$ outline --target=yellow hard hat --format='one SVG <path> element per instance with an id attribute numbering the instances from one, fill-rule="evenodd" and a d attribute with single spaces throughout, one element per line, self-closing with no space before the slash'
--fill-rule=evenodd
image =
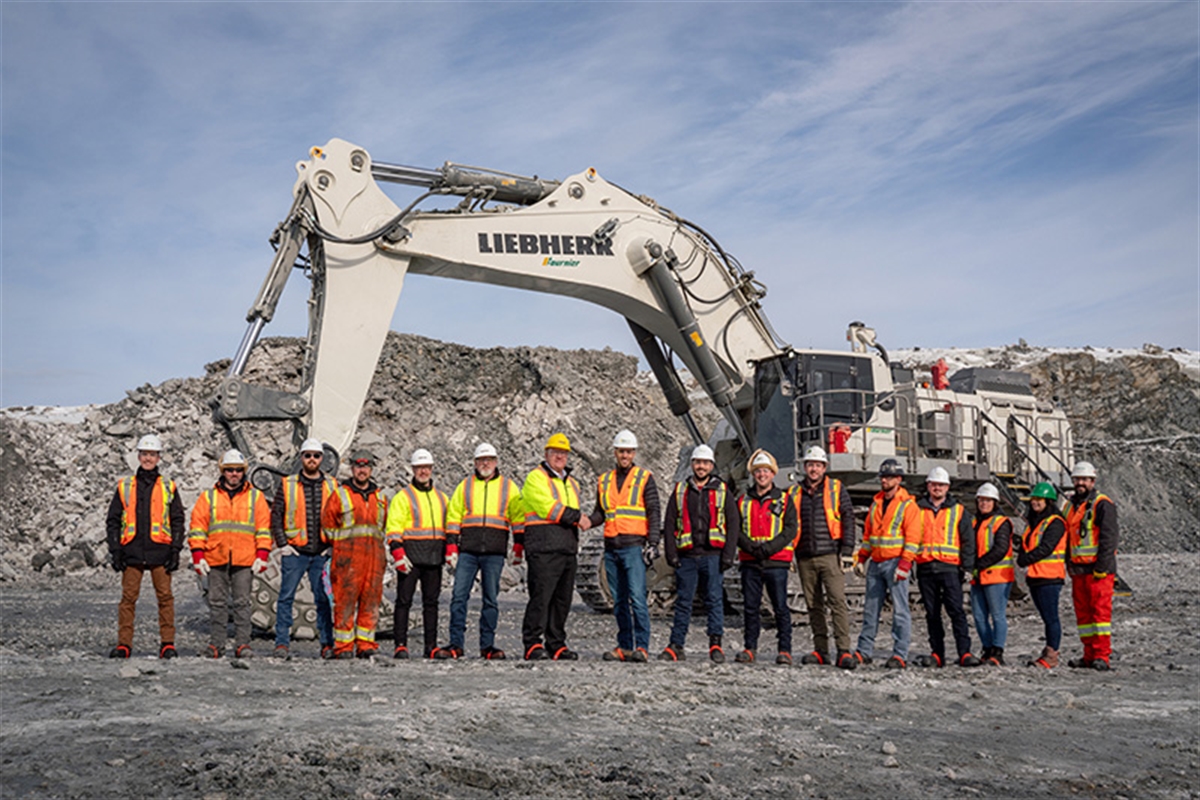
<path id="1" fill-rule="evenodd" d="M 555 433 L 548 438 L 544 449 L 557 449 L 572 452 L 568 438 L 562 433 Z"/>

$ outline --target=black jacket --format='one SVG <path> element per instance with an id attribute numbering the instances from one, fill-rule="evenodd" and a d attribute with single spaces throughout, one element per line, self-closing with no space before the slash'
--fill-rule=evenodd
<path id="1" fill-rule="evenodd" d="M 187 532 L 182 503 L 178 490 L 168 507 L 172 540 L 169 545 L 153 542 L 150 538 L 150 508 L 153 486 L 160 474 L 157 468 L 149 471 L 139 467 L 136 474 L 136 500 L 135 519 L 136 531 L 134 537 L 124 545 L 120 544 L 124 508 L 118 487 L 114 492 L 106 518 L 106 537 L 109 551 L 115 555 L 119 550 L 126 564 L 140 566 L 152 567 L 165 565 L 171 560 L 172 552 L 176 554 L 182 549 Z"/>
<path id="2" fill-rule="evenodd" d="M 853 556 L 856 544 L 856 528 L 852 502 L 843 482 L 838 495 L 837 503 L 842 523 L 842 538 L 836 541 L 831 537 L 824 509 L 825 482 L 830 478 L 825 477 L 812 491 L 804 481 L 796 488 L 792 496 L 797 500 L 800 537 L 795 553 L 797 558 L 808 558 L 836 553 L 841 557 Z"/>
<path id="3" fill-rule="evenodd" d="M 1119 542 L 1119 532 L 1116 505 L 1111 501 L 1095 503 L 1098 492 L 1094 487 L 1087 495 L 1081 496 L 1075 495 L 1070 498 L 1070 504 L 1064 513 L 1064 517 L 1070 513 L 1070 509 L 1083 503 L 1093 503 L 1094 526 L 1097 531 L 1098 549 L 1096 562 L 1089 564 L 1072 564 L 1071 560 L 1070 543 L 1068 539 L 1067 567 L 1069 574 L 1084 574 L 1095 572 L 1114 574 L 1117 569 L 1116 555 Z"/>
<path id="4" fill-rule="evenodd" d="M 301 473 L 299 479 L 301 489 L 304 493 L 306 518 L 307 541 L 304 546 L 295 548 L 298 553 L 305 555 L 318 555 L 324 553 L 330 546 L 321 541 L 322 486 L 326 478 L 325 474 L 319 474 L 317 478 L 309 478 Z M 272 507 L 271 522 L 271 532 L 276 546 L 281 548 L 287 545 L 287 539 L 285 531 L 286 507 L 286 495 L 282 490 L 277 493 Z"/>
<path id="5" fill-rule="evenodd" d="M 771 560 L 771 557 L 784 550 L 795 537 L 797 520 L 795 504 L 790 496 L 774 485 L 764 494 L 758 492 L 756 486 L 752 486 L 743 497 L 751 499 L 751 514 L 755 506 L 772 505 L 771 513 L 782 517 L 780 534 L 767 541 L 755 541 L 746 534 L 746 522 L 739 503 L 739 514 L 742 520 L 738 530 L 739 559 L 741 566 L 760 569 L 765 568 L 779 568 L 786 569 L 791 566 L 791 561 Z M 749 561 L 744 556 L 750 556 Z"/>
<path id="6" fill-rule="evenodd" d="M 669 565 L 676 566 L 679 562 L 680 557 L 702 557 L 717 554 L 721 555 L 721 568 L 726 569 L 732 566 L 736 558 L 740 525 L 740 515 L 737 508 L 736 495 L 732 487 L 726 486 L 726 498 L 724 506 L 726 541 L 723 548 L 710 545 L 708 533 L 710 522 L 708 493 L 715 492 L 724 481 L 713 472 L 698 488 L 693 477 L 687 479 L 685 497 L 689 518 L 692 523 L 693 546 L 685 551 L 677 548 L 677 530 L 681 517 L 674 490 L 669 499 L 663 524 L 664 536 L 664 552 Z"/>
<path id="7" fill-rule="evenodd" d="M 1048 524 L 1045 533 L 1037 546 L 1027 552 L 1023 548 L 1023 543 L 1019 540 L 1013 544 L 1017 552 L 1016 562 L 1018 567 L 1028 567 L 1050 556 L 1066 533 L 1064 520 L 1056 519 Z M 1042 512 L 1034 512 L 1032 508 L 1028 509 L 1026 517 L 1028 530 L 1032 530 L 1047 517 L 1059 513 L 1052 503 L 1048 503 Z M 1026 575 L 1026 581 L 1029 586 L 1060 584 L 1066 582 L 1061 578 L 1031 578 Z"/>

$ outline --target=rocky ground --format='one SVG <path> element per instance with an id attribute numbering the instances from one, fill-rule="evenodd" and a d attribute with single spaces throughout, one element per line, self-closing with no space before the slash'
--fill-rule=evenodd
<path id="1" fill-rule="evenodd" d="M 377 661 L 321 662 L 313 642 L 298 643 L 294 660 L 212 661 L 196 657 L 206 632 L 206 611 L 191 576 L 177 579 L 180 659 L 163 663 L 152 656 L 157 639 L 153 600 L 148 585 L 140 604 L 135 658 L 117 663 L 103 657 L 113 640 L 118 583 L 112 572 L 65 581 L 39 577 L 6 586 L 0 598 L 0 661 L 3 713 L 0 729 L 0 785 L 4 797 L 412 797 L 991 797 L 1200 798 L 1200 672 L 1193 651 L 1200 610 L 1194 590 L 1200 556 L 1124 556 L 1121 571 L 1138 590 L 1115 603 L 1115 671 L 1040 670 L 1014 665 L 1040 648 L 1041 625 L 1029 604 L 1010 607 L 1009 667 L 888 672 L 877 665 L 850 673 L 827 667 L 712 665 L 699 656 L 703 619 L 693 619 L 690 658 L 682 664 L 614 664 L 598 658 L 613 642 L 613 621 L 576 604 L 567 628 L 583 659 L 575 663 Z M 516 651 L 524 593 L 519 589 L 503 594 L 499 645 Z M 1064 596 L 1065 650 L 1078 653 L 1069 603 Z M 926 633 L 917 613 L 913 653 L 921 653 Z M 662 647 L 668 622 L 655 620 L 652 645 Z M 807 628 L 799 628 L 796 651 L 810 643 Z M 741 644 L 740 630 L 729 631 L 730 651 Z"/>

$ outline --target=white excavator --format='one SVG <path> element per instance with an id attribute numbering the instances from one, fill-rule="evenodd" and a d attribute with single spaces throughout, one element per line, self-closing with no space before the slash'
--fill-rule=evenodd
<path id="1" fill-rule="evenodd" d="M 212 403 L 215 418 L 237 448 L 250 457 L 253 484 L 269 493 L 296 465 L 261 462 L 243 423 L 290 420 L 294 446 L 311 436 L 327 444 L 325 468 L 335 472 L 339 457 L 350 445 L 407 273 L 453 278 L 570 296 L 604 306 L 624 316 L 671 409 L 695 441 L 715 447 L 720 474 L 741 477 L 748 453 L 760 446 L 778 458 L 781 484 L 796 478 L 802 452 L 814 443 L 828 449 L 829 469 L 860 498 L 873 492 L 880 463 L 896 458 L 915 476 L 941 465 L 963 489 L 992 480 L 1011 508 L 1036 480 L 1066 486 L 1073 447 L 1070 425 L 1062 410 L 1034 398 L 1027 373 L 969 368 L 934 384 L 891 362 L 871 329 L 858 322 L 849 325 L 850 352 L 797 350 L 779 339 L 761 309 L 766 289 L 704 230 L 645 197 L 635 195 L 603 179 L 593 167 L 558 182 L 454 164 L 428 169 L 375 162 L 364 148 L 334 138 L 298 163 L 291 210 L 272 236 L 276 256 L 247 318 L 248 328 Z M 249 355 L 274 313 L 289 276 L 300 268 L 311 282 L 308 331 L 299 387 L 289 390 L 254 385 L 242 379 Z M 713 431 L 699 430 L 678 367 L 686 369 L 721 413 Z M 412 202 L 400 209 L 381 189 L 380 182 L 424 188 Z M 605 605 L 603 580 L 596 588 L 581 584 L 581 594 L 594 608 Z M 422 210 L 421 204 L 443 197 L 462 198 L 454 207 Z"/>

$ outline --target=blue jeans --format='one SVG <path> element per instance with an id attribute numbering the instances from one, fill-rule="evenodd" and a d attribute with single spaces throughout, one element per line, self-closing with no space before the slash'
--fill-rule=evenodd
<path id="1" fill-rule="evenodd" d="M 647 599 L 646 567 L 642 559 L 642 549 L 636 545 L 611 549 L 605 549 L 604 562 L 609 591 L 614 601 L 614 610 L 618 631 L 618 647 L 627 650 L 638 648 L 648 649 L 650 638 L 650 618 Z"/>
<path id="2" fill-rule="evenodd" d="M 493 647 L 499 612 L 498 597 L 501 577 L 506 557 L 502 554 L 492 554 L 480 555 L 461 551 L 455 571 L 450 608 L 450 646 L 464 648 L 467 606 L 477 573 L 481 574 L 482 604 L 479 633 L 480 650 Z"/>
<path id="3" fill-rule="evenodd" d="M 281 579 L 276 611 L 275 646 L 289 645 L 293 618 L 294 599 L 302 577 L 307 573 L 316 606 L 318 636 L 322 646 L 333 646 L 332 616 L 330 600 L 324 577 L 330 559 L 323 555 L 300 555 L 281 557 Z"/>
<path id="4" fill-rule="evenodd" d="M 1011 582 L 982 585 L 971 585 L 971 596 L 972 612 L 979 637 L 983 648 L 1005 648 L 1007 629 L 1006 607 L 1012 586 Z"/>
<path id="5" fill-rule="evenodd" d="M 1059 614 L 1059 600 L 1063 584 L 1045 584 L 1041 585 L 1030 585 L 1028 588 L 1034 604 L 1038 611 L 1044 623 L 1046 643 L 1050 648 L 1056 651 L 1060 649 L 1062 629 Z"/>
<path id="6" fill-rule="evenodd" d="M 790 610 L 787 604 L 788 568 L 760 568 L 752 566 L 742 566 L 741 572 L 744 607 L 744 647 L 748 650 L 756 650 L 761 629 L 761 605 L 763 589 L 765 584 L 776 620 L 777 630 L 778 652 L 791 654 L 793 629 Z"/>
<path id="7" fill-rule="evenodd" d="M 907 662 L 911 636 L 911 616 L 908 599 L 909 580 L 896 582 L 894 575 L 900 559 L 895 558 L 882 562 L 868 561 L 862 628 L 857 644 L 858 651 L 868 658 L 873 655 L 875 641 L 885 596 L 890 595 L 893 609 L 892 635 L 894 654 Z"/>
<path id="8" fill-rule="evenodd" d="M 693 604 L 698 585 L 703 577 L 705 585 L 705 605 L 707 613 L 707 632 L 709 636 L 722 636 L 724 627 L 723 582 L 720 566 L 720 556 L 715 554 L 710 556 L 690 557 L 681 557 L 679 567 L 675 569 L 676 597 L 670 643 L 682 646 L 685 642 L 689 626 Z"/>

